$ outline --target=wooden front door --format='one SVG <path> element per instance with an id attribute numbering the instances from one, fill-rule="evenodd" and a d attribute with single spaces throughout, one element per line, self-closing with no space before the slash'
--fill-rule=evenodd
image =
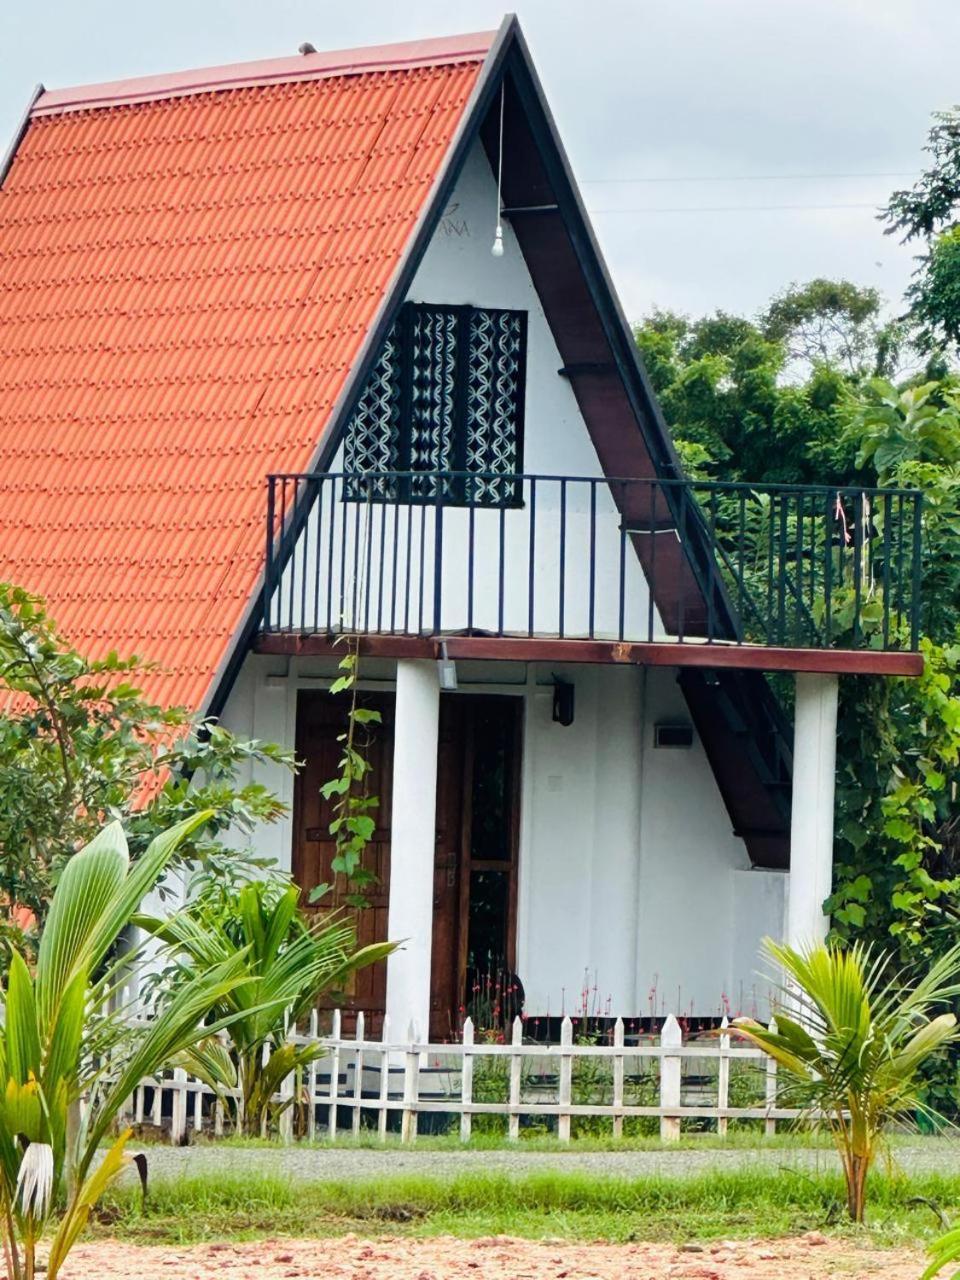
<path id="1" fill-rule="evenodd" d="M 328 829 L 334 816 L 332 802 L 323 799 L 319 788 L 337 775 L 342 745 L 337 739 L 346 729 L 348 703 L 345 698 L 322 691 L 301 691 L 298 696 L 296 754 L 304 763 L 295 783 L 293 877 L 302 890 L 301 903 L 309 912 L 326 911 L 342 907 L 342 890 L 325 895 L 315 907 L 309 904 L 309 892 L 318 885 L 335 881 L 331 866 L 336 847 Z M 363 751 L 371 764 L 370 793 L 379 797 L 374 836 L 365 853 L 364 865 L 378 877 L 368 894 L 369 906 L 359 911 L 349 907 L 356 920 L 359 945 L 366 945 L 387 938 L 394 698 L 392 694 L 363 693 L 359 697 L 359 705 L 380 711 L 382 724 L 370 726 L 369 742 Z M 366 1034 L 379 1034 L 385 1009 L 386 963 L 381 963 L 356 973 L 346 998 L 342 1003 L 344 1028 L 353 1031 L 357 1012 L 364 1011 Z M 331 1001 L 320 1001 L 320 1010 L 331 1010 Z"/>
<path id="2" fill-rule="evenodd" d="M 494 986 L 515 968 L 517 858 L 519 826 L 522 699 L 513 696 L 445 694 L 441 698 L 431 996 L 431 1039 L 443 1040 L 459 1035 L 464 1015 L 476 1003 L 472 988 L 490 978 Z"/>
<path id="3" fill-rule="evenodd" d="M 430 1037 L 445 1041 L 460 1032 L 463 1008 L 470 1004 L 468 976 L 514 970 L 522 698 L 450 693 L 441 696 L 433 901 Z M 336 850 L 329 832 L 333 806 L 320 796 L 320 786 L 336 775 L 340 746 L 336 737 L 345 730 L 346 701 L 325 692 L 303 691 L 298 698 L 296 755 L 304 762 L 295 791 L 293 873 L 307 907 L 310 889 L 334 879 L 330 864 Z M 371 727 L 370 742 L 365 752 L 372 765 L 371 792 L 380 798 L 376 828 L 365 862 L 378 878 L 367 908 L 356 913 L 359 942 L 365 944 L 388 937 L 394 695 L 364 693 L 361 704 L 380 711 L 383 723 Z M 367 1033 L 378 1034 L 385 1010 L 386 964 L 359 972 L 343 1006 L 345 1028 L 353 1029 L 356 1013 L 363 1009 Z M 328 910 L 340 905 L 338 894 L 328 894 L 314 910 Z"/>

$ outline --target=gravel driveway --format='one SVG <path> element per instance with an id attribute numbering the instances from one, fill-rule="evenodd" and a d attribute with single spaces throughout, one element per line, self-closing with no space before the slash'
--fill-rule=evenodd
<path id="1" fill-rule="evenodd" d="M 396 1175 L 419 1175 L 447 1179 L 464 1172 L 502 1173 L 513 1176 L 548 1170 L 589 1173 L 633 1179 L 654 1176 L 684 1176 L 765 1166 L 773 1170 L 784 1168 L 837 1170 L 836 1157 L 831 1150 L 796 1148 L 718 1148 L 635 1151 L 578 1151 L 548 1152 L 507 1149 L 463 1151 L 407 1148 L 311 1147 L 297 1144 L 287 1148 L 247 1148 L 227 1144 L 180 1148 L 146 1146 L 151 1178 L 172 1178 L 221 1172 L 270 1173 L 308 1181 L 360 1180 Z M 960 1139 L 941 1138 L 897 1143 L 894 1149 L 895 1162 L 904 1172 L 960 1174 Z"/>
<path id="2" fill-rule="evenodd" d="M 915 1280 L 924 1263 L 917 1250 L 864 1250 L 849 1242 L 829 1241 L 815 1235 L 790 1241 L 720 1243 L 693 1253 L 665 1244 L 622 1245 L 545 1243 L 499 1237 L 466 1241 L 448 1238 L 359 1240 L 351 1235 L 329 1240 L 267 1241 L 250 1244 L 197 1246 L 190 1248 L 145 1248 L 110 1242 L 78 1245 L 64 1268 L 64 1280 L 221 1280 L 278 1280 L 295 1277 L 304 1280 L 481 1280 L 586 1280 L 741 1280 L 746 1274 L 752 1280 L 829 1280 L 840 1275 L 849 1280 Z"/>

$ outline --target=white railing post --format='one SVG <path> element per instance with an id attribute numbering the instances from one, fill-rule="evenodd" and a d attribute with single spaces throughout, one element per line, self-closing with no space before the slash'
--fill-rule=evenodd
<path id="1" fill-rule="evenodd" d="M 307 1066 L 306 1081 L 307 1109 L 307 1137 L 310 1142 L 314 1141 L 316 1136 L 316 1096 L 317 1074 L 317 1057 L 312 1057 Z M 315 1007 L 310 1013 L 308 1034 L 311 1042 L 314 1046 L 319 1038 L 319 1023 L 318 1012 Z"/>
<path id="2" fill-rule="evenodd" d="M 354 1061 L 353 1100 L 352 1132 L 355 1139 L 359 1137 L 361 1124 L 362 1092 L 363 1060 L 363 1051 L 362 1046 L 365 1036 L 365 1019 L 364 1014 L 361 1010 L 357 1016 L 355 1037 L 357 1044 Z"/>
<path id="3" fill-rule="evenodd" d="M 193 1112 L 193 1130 L 195 1134 L 201 1134 L 203 1126 L 203 1106 L 204 1086 L 202 1082 L 199 1078 L 194 1077 Z"/>
<path id="4" fill-rule="evenodd" d="M 380 1054 L 380 1078 L 378 1122 L 378 1137 L 381 1144 L 386 1142 L 388 1118 L 389 1078 L 390 1057 L 388 1048 L 390 1036 L 390 1020 L 388 1015 L 384 1015 L 382 1026 L 381 1040 L 384 1047 Z"/>
<path id="5" fill-rule="evenodd" d="M 664 1052 L 660 1060 L 660 1106 L 666 1112 L 680 1107 L 681 1100 L 682 1059 L 679 1052 Z M 661 1031 L 660 1042 L 662 1050 L 679 1050 L 682 1045 L 682 1031 L 675 1016 L 671 1014 L 666 1020 Z M 681 1121 L 678 1115 L 661 1114 L 660 1135 L 663 1141 L 679 1141 L 681 1130 Z"/>
<path id="6" fill-rule="evenodd" d="M 467 1017 L 463 1026 L 461 1068 L 461 1097 L 460 1138 L 462 1142 L 468 1142 L 471 1136 L 472 1124 L 472 1114 L 468 1109 L 473 1101 L 473 1086 L 474 1060 L 472 1052 L 474 1041 L 474 1026 L 471 1018 Z"/>
<path id="7" fill-rule="evenodd" d="M 772 1056 L 768 1056 L 766 1062 L 765 1093 L 766 1106 L 769 1111 L 777 1106 L 777 1062 Z M 765 1136 L 776 1136 L 776 1120 L 772 1117 L 768 1117 L 765 1122 Z M 776 1022 L 772 1017 L 768 1026 L 771 1033 L 776 1033 Z"/>
<path id="8" fill-rule="evenodd" d="M 215 1137 L 222 1137 L 224 1130 L 224 1111 L 223 1096 L 221 1090 L 217 1089 L 215 1093 L 213 1111 L 213 1131 Z M 221 1031 L 218 1036 L 221 1046 L 229 1055 L 229 1041 L 225 1031 Z"/>
<path id="9" fill-rule="evenodd" d="M 332 1017 L 332 1026 L 330 1068 L 330 1079 L 328 1097 L 328 1134 L 330 1141 L 335 1141 L 337 1134 L 337 1113 L 339 1082 L 340 1058 L 341 1015 L 339 1009 L 334 1009 Z"/>
<path id="10" fill-rule="evenodd" d="M 417 1044 L 419 1032 L 415 1024 L 411 1022 L 408 1029 L 408 1045 L 405 1059 L 402 1120 L 401 1125 L 401 1143 L 412 1143 L 417 1138 L 417 1105 L 419 1089 L 419 1068 L 420 1056 Z"/>
<path id="11" fill-rule="evenodd" d="M 280 1082 L 281 1108 L 278 1131 L 281 1142 L 285 1144 L 292 1144 L 294 1132 L 294 1119 L 296 1071 L 290 1073 Z"/>
<path id="12" fill-rule="evenodd" d="M 719 1042 L 718 1086 L 718 1109 L 721 1113 L 729 1107 L 730 1053 L 729 1019 L 724 1015 L 721 1024 L 721 1032 Z M 717 1122 L 717 1132 L 719 1137 L 726 1137 L 728 1130 L 728 1120 L 725 1115 L 719 1114 Z"/>
<path id="13" fill-rule="evenodd" d="M 558 1141 L 569 1142 L 571 1137 L 571 1118 L 569 1110 L 572 1100 L 572 1056 L 573 1036 L 571 1019 L 567 1016 L 563 1020 L 561 1026 L 558 1103 L 560 1108 L 557 1127 Z"/>
<path id="14" fill-rule="evenodd" d="M 268 1137 L 269 1129 L 270 1100 L 268 1099 L 262 1113 L 261 1118 L 260 1136 L 264 1139 Z M 270 1046 L 269 1042 L 265 1042 L 262 1047 L 261 1060 L 261 1066 L 265 1070 L 269 1061 L 270 1053 Z"/>
<path id="15" fill-rule="evenodd" d="M 163 1083 L 162 1068 L 156 1071 L 155 1078 L 156 1084 L 154 1088 L 151 1107 L 151 1123 L 155 1128 L 160 1129 L 162 1122 L 162 1087 Z"/>
<path id="16" fill-rule="evenodd" d="M 510 1059 L 509 1092 L 509 1104 L 510 1110 L 508 1122 L 508 1136 L 511 1141 L 519 1140 L 520 1107 L 522 1072 L 522 1056 L 518 1053 L 514 1053 Z M 516 1016 L 513 1022 L 512 1031 L 512 1043 L 514 1047 L 522 1045 L 523 1031 L 523 1025 L 520 1017 Z"/>
<path id="17" fill-rule="evenodd" d="M 173 1072 L 173 1092 L 171 1108 L 171 1128 L 170 1139 L 172 1145 L 180 1146 L 186 1136 L 187 1106 L 186 1081 L 187 1075 L 185 1069 L 177 1067 Z"/>
<path id="18" fill-rule="evenodd" d="M 618 1017 L 615 1022 L 613 1041 L 614 1049 L 618 1050 L 613 1059 L 613 1091 L 612 1104 L 615 1109 L 612 1121 L 612 1138 L 621 1139 L 623 1134 L 624 1074 L 624 1026 L 622 1018 Z"/>

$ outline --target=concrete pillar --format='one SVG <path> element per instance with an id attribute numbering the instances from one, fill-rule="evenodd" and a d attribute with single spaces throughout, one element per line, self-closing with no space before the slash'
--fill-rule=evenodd
<path id="1" fill-rule="evenodd" d="M 402 943 L 402 949 L 388 957 L 386 1007 L 394 1037 L 404 1038 L 412 1021 L 421 1037 L 427 1038 L 429 1027 L 431 958 L 433 910 L 439 706 L 439 687 L 436 663 L 429 660 L 402 659 L 397 662 L 391 829 L 391 859 L 388 916 L 388 938 Z"/>
<path id="2" fill-rule="evenodd" d="M 838 677 L 831 674 L 798 673 L 795 678 L 796 693 L 787 936 L 787 942 L 794 947 L 808 946 L 825 938 L 830 923 L 821 906 L 831 892 L 834 826 Z"/>

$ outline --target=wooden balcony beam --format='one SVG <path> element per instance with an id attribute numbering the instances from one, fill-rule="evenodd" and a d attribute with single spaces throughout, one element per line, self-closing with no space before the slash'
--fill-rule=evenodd
<path id="1" fill-rule="evenodd" d="M 784 648 L 742 644 L 688 642 L 624 642 L 604 640 L 449 635 L 441 636 L 369 635 L 360 637 L 360 654 L 386 658 L 438 658 L 442 641 L 450 659 L 603 664 L 628 664 L 669 667 L 899 676 L 919 676 L 923 670 L 923 656 L 919 653 L 900 651 Z M 270 632 L 258 635 L 253 648 L 257 653 L 299 656 L 330 656 L 344 652 L 330 635 Z"/>

